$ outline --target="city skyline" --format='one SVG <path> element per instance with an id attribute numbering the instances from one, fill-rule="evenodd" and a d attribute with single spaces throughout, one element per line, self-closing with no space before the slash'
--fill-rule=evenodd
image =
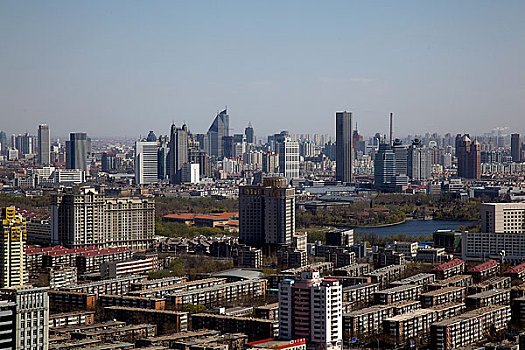
<path id="1" fill-rule="evenodd" d="M 525 5 L 518 1 L 509 1 L 503 6 L 487 1 L 468 1 L 433 4 L 413 2 L 364 4 L 360 2 L 334 2 L 329 5 L 314 2 L 249 4 L 233 1 L 201 4 L 159 3 L 155 6 L 138 3 L 104 2 L 86 4 L 73 2 L 21 3 L 7 1 L 0 5 L 3 30 L 0 76 L 7 82 L 0 90 L 3 128 L 15 133 L 32 130 L 40 123 L 47 123 L 57 136 L 83 130 L 96 137 L 118 135 L 135 137 L 150 130 L 166 130 L 172 121 L 179 126 L 185 122 L 196 132 L 204 132 L 217 111 L 228 105 L 233 133 L 241 132 L 251 121 L 257 136 L 275 133 L 274 125 L 279 122 L 278 128 L 304 134 L 313 130 L 334 135 L 333 111 L 352 110 L 362 135 L 371 135 L 388 130 L 387 114 L 395 111 L 399 133 L 413 134 L 423 129 L 445 133 L 452 125 L 455 132 L 479 133 L 497 126 L 508 126 L 516 132 L 525 133 L 519 123 L 525 105 L 523 81 L 525 45 L 523 41 L 524 25 L 520 15 Z"/>

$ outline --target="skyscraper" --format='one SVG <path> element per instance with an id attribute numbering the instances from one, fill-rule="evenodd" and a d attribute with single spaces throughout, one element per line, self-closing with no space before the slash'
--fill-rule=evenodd
<path id="1" fill-rule="evenodd" d="M 90 152 L 90 139 L 88 138 L 86 133 L 80 132 L 75 133 L 70 133 L 70 140 L 66 142 L 66 169 L 79 169 L 84 171 L 88 171 L 88 156 Z"/>
<path id="2" fill-rule="evenodd" d="M 520 162 L 522 161 L 521 156 L 521 135 L 517 133 L 511 135 L 511 151 L 512 161 L 515 162 Z"/>
<path id="3" fill-rule="evenodd" d="M 463 135 L 460 140 L 456 150 L 458 161 L 458 176 L 461 177 L 471 179 L 477 179 L 481 177 L 481 146 L 478 141 L 472 142 L 468 135 Z"/>
<path id="4" fill-rule="evenodd" d="M 26 220 L 20 214 L 16 214 L 16 207 L 7 207 L 2 209 L 0 220 L 0 231 L 3 236 L 0 245 L 0 267 L 0 288 L 19 286 L 27 283 L 28 277 L 25 268 L 25 245 L 27 232 L 26 225 Z"/>
<path id="5" fill-rule="evenodd" d="M 351 182 L 353 177 L 352 168 L 353 163 L 352 120 L 352 113 L 345 111 L 336 113 L 336 181 Z"/>
<path id="6" fill-rule="evenodd" d="M 376 188 L 380 189 L 385 190 L 394 186 L 395 180 L 396 171 L 395 166 L 395 155 L 390 145 L 386 143 L 381 143 L 377 152 L 374 159 L 374 181 Z"/>
<path id="7" fill-rule="evenodd" d="M 227 113 L 227 109 L 222 110 L 224 111 L 219 112 L 216 116 L 207 133 L 207 137 L 208 141 L 207 144 L 208 148 L 206 149 L 210 156 L 213 156 L 217 158 L 222 158 L 223 156 L 222 152 L 223 150 L 222 144 L 224 136 L 229 136 L 229 116 Z"/>
<path id="8" fill-rule="evenodd" d="M 287 245 L 291 244 L 295 230 L 295 189 L 285 186 L 285 180 L 281 178 L 265 178 L 262 185 L 258 185 L 243 186 L 239 187 L 239 240 L 243 243 L 259 247 L 267 246 Z"/>
<path id="9" fill-rule="evenodd" d="M 415 139 L 412 144 L 408 150 L 408 166 L 407 164 L 408 174 L 409 178 L 415 181 L 423 181 L 427 180 L 431 177 L 432 169 L 432 162 L 430 149 L 429 149 L 422 144 L 421 140 Z"/>
<path id="10" fill-rule="evenodd" d="M 9 147 L 6 134 L 4 131 L 0 131 L 0 153 L 4 155 Z"/>
<path id="11" fill-rule="evenodd" d="M 170 179 L 170 183 L 175 184 L 180 184 L 182 179 L 182 168 L 185 163 L 188 163 L 188 156 L 189 152 L 188 145 L 188 127 L 184 124 L 181 128 L 177 128 L 174 124 L 171 128 L 169 149 L 169 161 Z"/>
<path id="12" fill-rule="evenodd" d="M 44 124 L 40 124 L 38 131 L 38 161 L 40 165 L 50 165 L 50 131 L 48 125 Z"/>
<path id="13" fill-rule="evenodd" d="M 255 143 L 254 130 L 250 122 L 246 128 L 245 129 L 246 141 L 248 144 L 252 144 Z"/>
<path id="14" fill-rule="evenodd" d="M 279 156 L 279 171 L 284 177 L 288 179 L 299 178 L 299 145 L 297 141 L 293 141 L 285 130 L 279 134 L 274 136 L 275 147 Z"/>
<path id="15" fill-rule="evenodd" d="M 329 278 L 322 279 L 318 271 L 302 271 L 300 280 L 286 279 L 279 284 L 279 327 L 280 337 L 284 339 L 291 339 L 306 338 L 307 344 L 307 349 L 318 349 L 329 350 L 342 349 L 342 335 L 343 331 L 342 318 L 342 287 L 337 279 Z"/>
<path id="16" fill-rule="evenodd" d="M 158 148 L 157 141 L 135 141 L 135 183 L 138 185 L 144 185 L 156 183 L 158 182 Z"/>
<path id="17" fill-rule="evenodd" d="M 400 139 L 396 139 L 393 143 L 392 150 L 394 152 L 395 160 L 395 171 L 396 175 L 408 175 L 408 146 L 403 144 Z"/>

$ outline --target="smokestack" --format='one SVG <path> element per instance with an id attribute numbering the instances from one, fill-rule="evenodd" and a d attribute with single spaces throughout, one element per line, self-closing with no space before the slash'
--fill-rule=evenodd
<path id="1" fill-rule="evenodd" d="M 390 146 L 393 146 L 393 140 L 394 142 L 393 135 L 393 113 L 390 113 Z"/>

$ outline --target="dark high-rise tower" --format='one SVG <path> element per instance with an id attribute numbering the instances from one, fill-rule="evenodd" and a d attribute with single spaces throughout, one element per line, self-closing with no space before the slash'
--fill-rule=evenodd
<path id="1" fill-rule="evenodd" d="M 79 169 L 84 171 L 88 170 L 87 160 L 91 150 L 90 139 L 88 138 L 86 133 L 80 132 L 75 133 L 70 133 L 70 140 L 66 142 L 66 165 L 67 169 Z"/>
<path id="2" fill-rule="evenodd" d="M 461 177 L 471 179 L 477 179 L 481 177 L 481 146 L 478 141 L 472 142 L 468 135 L 463 135 L 457 146 L 456 152 L 458 160 L 458 176 Z"/>
<path id="3" fill-rule="evenodd" d="M 170 183 L 177 184 L 181 183 L 182 168 L 184 164 L 188 162 L 188 130 L 186 125 L 183 125 L 182 128 L 178 128 L 174 125 L 172 125 L 171 128 L 169 148 L 169 171 Z"/>
<path id="4" fill-rule="evenodd" d="M 222 158 L 223 154 L 222 153 L 223 149 L 222 145 L 223 137 L 225 136 L 229 136 L 229 116 L 227 113 L 227 109 L 225 109 L 218 113 L 215 118 L 207 133 L 207 137 L 208 141 L 207 146 L 207 150 L 210 156 L 213 156 L 218 158 Z"/>
<path id="5" fill-rule="evenodd" d="M 336 113 L 336 181 L 351 182 L 353 173 L 352 172 L 353 155 L 352 142 L 352 113 L 345 111 Z"/>
<path id="6" fill-rule="evenodd" d="M 39 164 L 44 165 L 50 165 L 50 133 L 48 125 L 44 124 L 40 124 L 38 131 L 38 160 Z"/>
<path id="7" fill-rule="evenodd" d="M 521 162 L 521 135 L 517 133 L 511 135 L 511 151 L 512 161 L 515 162 Z"/>
<path id="8" fill-rule="evenodd" d="M 154 132 L 153 131 L 149 131 L 149 133 L 146 140 L 148 142 L 156 142 L 157 140 L 157 138 Z"/>
<path id="9" fill-rule="evenodd" d="M 255 143 L 254 132 L 254 130 L 250 122 L 248 126 L 248 127 L 245 128 L 246 142 L 250 144 L 251 144 Z"/>

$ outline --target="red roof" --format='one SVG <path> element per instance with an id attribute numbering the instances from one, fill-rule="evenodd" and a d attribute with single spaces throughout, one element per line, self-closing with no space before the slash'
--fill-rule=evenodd
<path id="1" fill-rule="evenodd" d="M 494 267 L 498 265 L 498 262 L 492 259 L 485 262 L 470 269 L 469 272 L 481 272 L 489 269 Z"/>
<path id="2" fill-rule="evenodd" d="M 455 267 L 464 263 L 461 259 L 457 259 L 457 258 L 450 261 L 434 267 L 433 270 L 434 271 L 442 271 Z"/>
<path id="3" fill-rule="evenodd" d="M 117 248 L 114 248 L 106 249 L 95 251 L 89 251 L 81 254 L 80 256 L 84 257 L 111 254 L 117 253 L 125 251 L 129 251 L 129 248 L 127 247 L 121 247 Z"/>
<path id="4" fill-rule="evenodd" d="M 62 250 L 67 249 L 64 247 L 59 245 L 51 247 L 47 247 L 41 248 L 28 245 L 27 247 L 26 245 L 26 254 L 44 253 L 46 252 L 58 250 Z"/>
<path id="5" fill-rule="evenodd" d="M 49 252 L 45 255 L 53 256 L 57 256 L 68 255 L 72 254 L 85 252 L 89 251 L 98 250 L 98 248 L 94 246 L 89 246 L 87 247 L 75 248 L 52 251 Z"/>
<path id="6" fill-rule="evenodd" d="M 507 273 L 519 273 L 525 270 L 525 262 L 522 263 L 507 270 Z"/>

